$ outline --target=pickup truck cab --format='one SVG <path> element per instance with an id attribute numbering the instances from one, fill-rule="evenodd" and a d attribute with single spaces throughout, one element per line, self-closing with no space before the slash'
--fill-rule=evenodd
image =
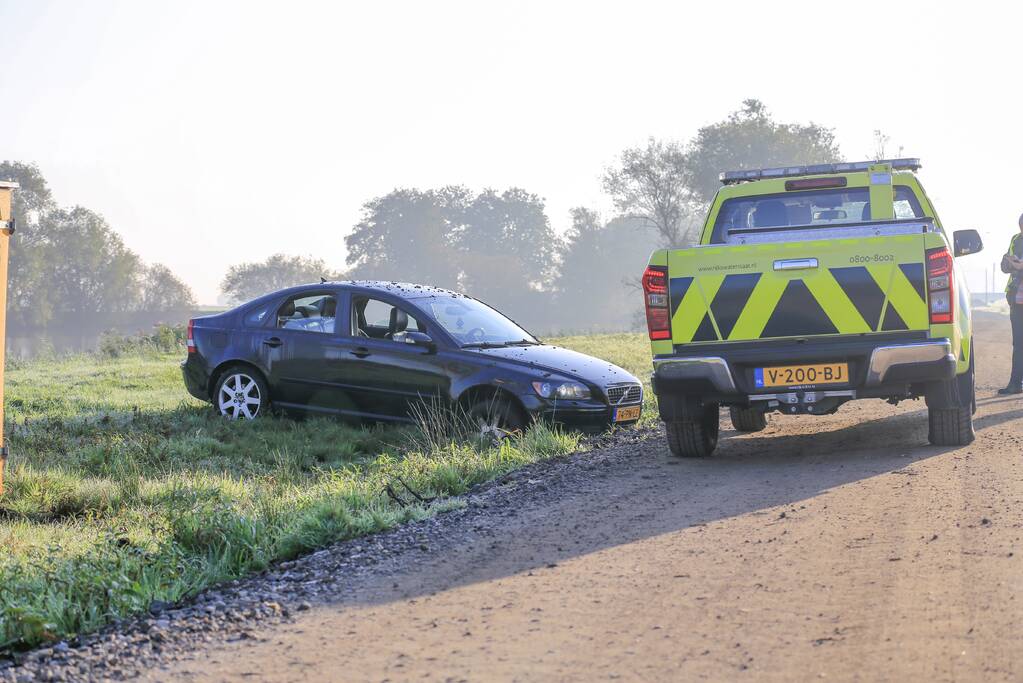
<path id="1" fill-rule="evenodd" d="M 733 426 L 740 431 L 763 430 L 769 413 L 820 415 L 834 412 L 846 401 L 876 397 L 893 402 L 924 397 L 929 413 L 929 442 L 938 445 L 966 445 L 974 439 L 974 354 L 968 292 L 953 259 L 982 250 L 980 235 L 973 229 L 947 234 L 914 172 L 921 167 L 916 158 L 725 172 L 696 246 L 654 251 L 642 279 L 653 360 L 653 384 L 671 450 L 677 456 L 708 456 L 717 445 L 720 405 L 729 407 Z"/>

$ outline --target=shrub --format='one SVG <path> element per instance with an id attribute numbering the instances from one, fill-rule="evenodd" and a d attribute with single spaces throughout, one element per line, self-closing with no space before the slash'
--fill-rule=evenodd
<path id="1" fill-rule="evenodd" d="M 99 348 L 99 355 L 109 358 L 117 358 L 127 355 L 143 353 L 170 353 L 184 350 L 186 342 L 187 330 L 185 325 L 169 325 L 160 323 L 156 325 L 151 333 L 138 332 L 134 335 L 124 336 L 112 331 L 104 333 L 101 338 Z"/>

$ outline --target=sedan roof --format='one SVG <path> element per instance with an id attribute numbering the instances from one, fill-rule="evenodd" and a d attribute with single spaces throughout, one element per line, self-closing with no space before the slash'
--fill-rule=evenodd
<path id="1" fill-rule="evenodd" d="M 388 281 L 356 280 L 349 281 L 338 281 L 331 283 L 355 288 L 379 291 L 407 299 L 431 296 L 465 296 L 454 291 L 429 285 Z"/>

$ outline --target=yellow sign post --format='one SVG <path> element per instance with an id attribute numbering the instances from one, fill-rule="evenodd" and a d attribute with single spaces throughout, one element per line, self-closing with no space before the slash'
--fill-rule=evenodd
<path id="1" fill-rule="evenodd" d="M 5 357 L 7 278 L 10 237 L 16 228 L 12 213 L 12 195 L 14 190 L 20 186 L 16 183 L 7 181 L 0 181 L 0 496 L 4 489 L 3 483 L 8 451 L 4 434 L 4 373 Z"/>

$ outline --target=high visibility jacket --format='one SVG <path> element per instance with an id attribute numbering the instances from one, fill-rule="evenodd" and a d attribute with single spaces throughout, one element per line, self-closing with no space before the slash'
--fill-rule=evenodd
<path id="1" fill-rule="evenodd" d="M 1019 258 L 1023 258 L 1023 233 L 1017 233 L 1011 240 L 1008 250 L 1003 257 L 1001 265 L 1001 269 L 1003 273 L 1011 273 L 1011 277 L 1008 280 L 1005 290 L 1006 295 L 1010 302 L 1014 302 L 1015 298 L 1016 292 L 1020 285 L 1023 278 L 1019 272 L 1011 270 L 1008 265 L 1008 258 L 1013 255 Z"/>

